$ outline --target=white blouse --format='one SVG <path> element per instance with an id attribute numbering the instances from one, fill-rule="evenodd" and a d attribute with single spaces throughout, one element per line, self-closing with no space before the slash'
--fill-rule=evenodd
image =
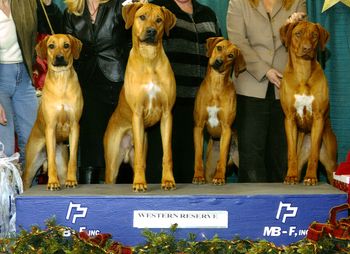
<path id="1" fill-rule="evenodd" d="M 8 18 L 6 15 L 1 9 L 0 12 L 0 63 L 5 64 L 18 63 L 23 61 L 23 59 L 21 51 L 18 42 L 15 25 L 11 14 Z"/>

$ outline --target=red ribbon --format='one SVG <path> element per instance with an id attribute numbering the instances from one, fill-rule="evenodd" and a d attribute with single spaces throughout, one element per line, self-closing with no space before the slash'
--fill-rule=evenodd
<path id="1" fill-rule="evenodd" d="M 344 218 L 337 221 L 336 218 L 338 212 L 346 210 L 349 210 L 350 207 L 349 204 L 344 204 L 339 206 L 333 207 L 330 211 L 328 223 L 323 223 L 313 222 L 309 227 L 307 235 L 307 238 L 314 241 L 317 241 L 325 235 L 329 235 L 335 238 L 343 240 L 350 240 L 350 217 Z"/>

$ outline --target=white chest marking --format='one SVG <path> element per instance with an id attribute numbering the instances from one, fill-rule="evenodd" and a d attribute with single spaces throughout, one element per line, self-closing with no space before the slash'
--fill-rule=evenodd
<path id="1" fill-rule="evenodd" d="M 147 94 L 148 94 L 149 102 L 150 100 L 149 107 L 150 109 L 152 106 L 152 100 L 156 97 L 157 93 L 161 91 L 160 87 L 159 86 L 154 84 L 154 83 L 151 82 L 149 83 L 145 85 L 144 84 L 144 88 Z"/>
<path id="2" fill-rule="evenodd" d="M 311 114 L 312 114 L 312 103 L 314 99 L 314 96 L 309 96 L 304 94 L 300 95 L 298 94 L 296 94 L 294 95 L 295 99 L 295 103 L 294 105 L 296 109 L 298 115 L 302 118 L 303 118 L 304 108 Z"/>
<path id="3" fill-rule="evenodd" d="M 56 110 L 59 111 L 68 112 L 72 112 L 72 108 L 71 105 L 67 104 L 57 104 L 56 106 Z"/>
<path id="4" fill-rule="evenodd" d="M 207 107 L 208 115 L 209 115 L 208 118 L 209 125 L 213 128 L 218 126 L 219 125 L 219 121 L 217 115 L 218 111 L 221 109 L 216 106 L 209 106 Z"/>

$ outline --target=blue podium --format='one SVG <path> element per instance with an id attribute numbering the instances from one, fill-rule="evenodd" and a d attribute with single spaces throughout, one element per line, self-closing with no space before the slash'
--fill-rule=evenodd
<path id="1" fill-rule="evenodd" d="M 212 238 L 215 234 L 224 239 L 232 239 L 236 237 L 254 239 L 265 239 L 279 245 L 285 245 L 298 241 L 306 236 L 308 226 L 314 221 L 327 222 L 330 208 L 347 202 L 347 194 L 325 183 L 314 186 L 295 185 L 291 186 L 278 183 L 260 183 L 256 184 L 232 183 L 223 186 L 183 184 L 178 184 L 175 191 L 163 191 L 158 184 L 149 184 L 147 193 L 133 193 L 131 184 L 101 185 L 80 185 L 74 189 L 64 189 L 60 191 L 53 192 L 46 190 L 46 186 L 40 185 L 34 186 L 16 198 L 17 220 L 17 228 L 29 229 L 31 225 L 38 225 L 44 228 L 46 220 L 55 216 L 58 224 L 68 226 L 78 231 L 86 230 L 91 236 L 100 233 L 112 233 L 113 239 L 127 245 L 135 246 L 144 242 L 142 231 L 146 228 L 156 232 L 167 229 L 173 224 L 177 223 L 178 227 L 174 235 L 179 238 L 187 238 L 189 233 L 196 233 L 198 241 Z"/>

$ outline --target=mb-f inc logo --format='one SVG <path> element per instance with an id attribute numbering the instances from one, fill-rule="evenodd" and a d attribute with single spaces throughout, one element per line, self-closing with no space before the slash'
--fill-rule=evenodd
<path id="1" fill-rule="evenodd" d="M 86 207 L 81 207 L 81 204 L 75 204 L 71 202 L 70 203 L 67 212 L 66 216 L 66 220 L 70 220 L 71 215 L 72 213 L 72 219 L 71 221 L 74 225 L 76 222 L 77 218 L 85 218 L 87 213 L 88 208 Z"/>
<path id="2" fill-rule="evenodd" d="M 78 218 L 82 218 L 82 219 L 87 217 L 88 207 L 82 207 L 81 204 L 77 203 L 70 202 L 67 211 L 66 216 L 66 220 L 70 221 L 73 225 L 74 224 L 76 223 Z M 100 233 L 100 230 L 96 229 L 88 229 L 87 226 L 80 226 L 78 230 L 80 231 L 78 232 L 86 231 L 91 237 Z M 64 234 L 64 236 L 70 236 L 70 231 L 66 231 Z"/>
<path id="3" fill-rule="evenodd" d="M 279 206 L 276 216 L 276 220 L 277 218 L 278 220 L 282 218 L 282 223 L 286 223 L 286 219 L 289 217 L 291 218 L 296 217 L 297 211 L 298 211 L 298 207 L 292 207 L 290 203 L 285 203 L 281 202 L 280 201 Z"/>
<path id="4" fill-rule="evenodd" d="M 269 236 L 276 237 L 284 235 L 291 237 L 305 236 L 307 233 L 307 229 L 297 229 L 297 226 L 284 227 L 276 226 L 264 226 L 263 236 Z M 275 218 L 279 221 L 281 221 L 284 225 L 286 222 L 288 217 L 289 218 L 293 218 L 297 217 L 298 207 L 293 207 L 291 203 L 286 203 L 280 202 L 277 211 Z"/>

